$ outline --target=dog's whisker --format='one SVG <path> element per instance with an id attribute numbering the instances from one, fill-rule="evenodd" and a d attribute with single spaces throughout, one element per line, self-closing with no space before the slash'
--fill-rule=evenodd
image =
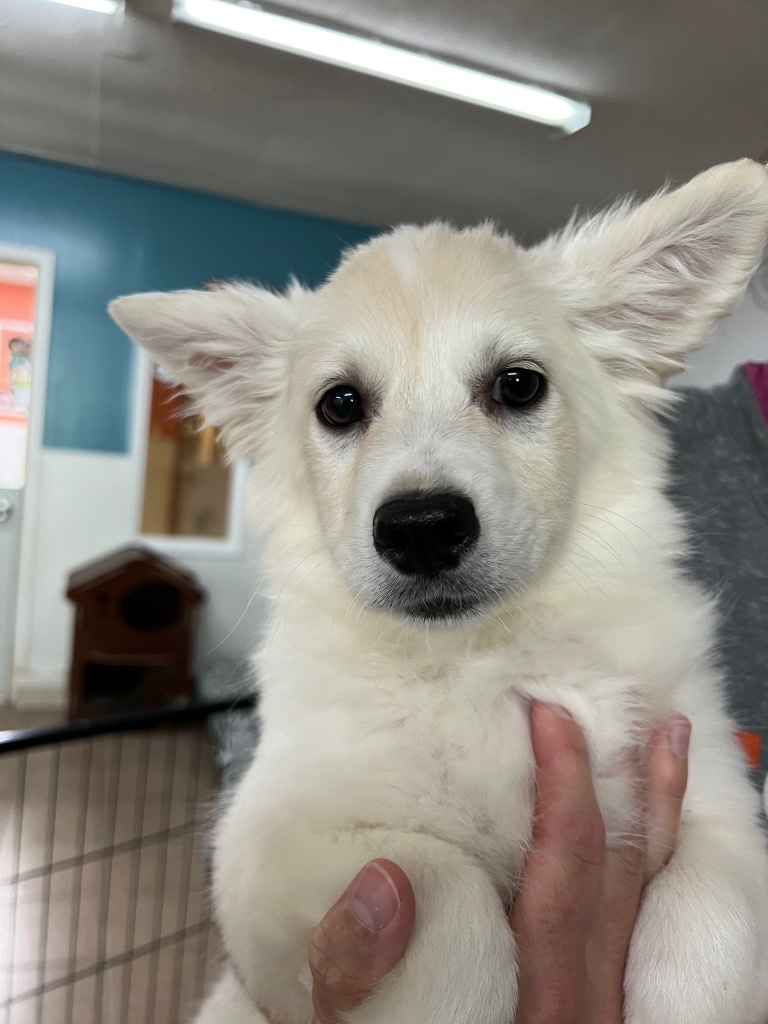
<path id="1" fill-rule="evenodd" d="M 606 579 L 609 579 L 611 575 L 604 561 L 600 559 L 586 546 L 572 538 L 572 545 L 576 553 L 580 554 L 585 562 L 590 565 L 599 567 Z M 579 567 L 582 572 L 585 571 L 579 562 L 572 560 L 572 564 Z"/>
<path id="2" fill-rule="evenodd" d="M 283 624 L 283 632 L 286 639 L 293 646 L 298 649 L 301 649 L 291 638 L 288 632 L 288 628 L 290 603 L 289 604 L 286 613 L 282 618 Z M 301 581 L 302 584 L 305 584 L 314 572 L 328 564 L 329 559 L 324 559 L 309 568 Z"/>
<path id="3" fill-rule="evenodd" d="M 596 509 L 605 514 L 611 515 L 624 521 L 641 533 L 658 548 L 662 547 L 657 539 L 649 533 L 637 523 L 625 516 L 612 509 L 584 502 L 581 503 L 586 507 Z"/>
<path id="4" fill-rule="evenodd" d="M 587 524 L 582 523 L 574 527 L 574 531 L 583 536 L 590 542 L 598 545 L 615 559 L 623 564 L 623 556 L 612 546 L 595 530 Z"/>
<path id="5" fill-rule="evenodd" d="M 291 608 L 293 602 L 298 599 L 300 595 L 296 593 L 286 606 L 283 615 L 279 617 L 283 625 L 283 634 L 291 645 L 298 649 L 302 649 L 291 638 L 288 632 L 288 626 Z M 307 569 L 304 576 L 299 582 L 297 589 L 306 584 L 313 573 L 326 566 L 330 563 L 330 558 L 327 557 L 322 559 Z M 310 553 L 307 557 L 318 554 L 319 548 L 314 552 Z"/>
<path id="6" fill-rule="evenodd" d="M 596 513 L 584 511 L 583 515 L 596 520 L 600 523 L 612 529 L 620 539 L 619 545 L 623 539 L 630 548 L 638 560 L 641 558 L 638 549 L 628 536 L 626 532 L 619 528 L 617 524 L 610 522 L 600 515 Z M 582 527 L 588 524 L 582 522 Z"/>
<path id="7" fill-rule="evenodd" d="M 278 593 L 275 597 L 273 603 L 275 608 L 279 607 L 282 598 L 286 590 L 291 583 L 294 576 L 304 562 L 309 558 L 316 556 L 322 549 L 322 545 L 309 552 L 295 564 L 288 576 L 284 581 L 283 585 Z M 287 608 L 282 615 L 276 615 L 275 627 L 265 648 L 265 657 L 268 658 L 270 653 L 282 619 L 287 612 Z M 328 559 L 324 559 L 318 566 L 328 563 Z"/>
<path id="8" fill-rule="evenodd" d="M 589 592 L 585 586 L 568 567 L 568 565 L 564 562 L 561 566 L 562 571 L 582 590 L 587 597 L 589 597 Z"/>
<path id="9" fill-rule="evenodd" d="M 358 610 L 355 619 L 353 628 L 353 632 L 357 634 L 358 629 L 361 617 L 365 611 L 365 605 L 362 601 L 358 601 Z"/>
<path id="10" fill-rule="evenodd" d="M 430 665 L 434 666 L 434 657 L 431 645 L 429 633 L 430 631 L 430 623 L 428 619 L 425 623 L 424 636 L 425 644 Z"/>
<path id="11" fill-rule="evenodd" d="M 233 635 L 245 618 L 254 600 L 258 597 L 266 594 L 265 584 L 261 583 L 254 589 L 241 614 L 229 632 L 215 645 L 205 652 L 206 657 L 213 653 L 226 643 Z M 315 553 L 322 549 L 316 548 Z M 289 563 L 289 566 L 294 563 Z"/>
<path id="12" fill-rule="evenodd" d="M 241 614 L 229 632 L 215 645 L 205 652 L 206 657 L 212 654 L 230 639 L 244 620 L 254 600 L 263 593 L 262 584 L 255 588 L 247 602 Z"/>
<path id="13" fill-rule="evenodd" d="M 590 575 L 583 567 L 577 565 L 569 556 L 565 560 L 568 565 L 576 569 L 579 569 L 589 585 L 593 587 L 608 601 L 608 596 L 606 592 L 595 577 Z"/>

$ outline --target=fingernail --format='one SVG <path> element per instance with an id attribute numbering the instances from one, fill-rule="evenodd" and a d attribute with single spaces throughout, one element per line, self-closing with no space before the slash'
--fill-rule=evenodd
<path id="1" fill-rule="evenodd" d="M 393 881 L 384 869 L 375 862 L 371 862 L 363 870 L 352 887 L 348 900 L 350 908 L 363 926 L 370 931 L 379 931 L 389 924 L 394 918 L 400 905 L 400 898 Z"/>
<path id="2" fill-rule="evenodd" d="M 678 757 L 683 758 L 687 756 L 690 742 L 691 728 L 691 724 L 689 720 L 681 716 L 673 721 L 670 726 L 668 732 L 668 743 L 670 751 Z"/>
<path id="3" fill-rule="evenodd" d="M 553 703 L 547 703 L 546 705 L 553 714 L 561 718 L 573 720 L 573 716 L 566 708 L 561 705 Z"/>

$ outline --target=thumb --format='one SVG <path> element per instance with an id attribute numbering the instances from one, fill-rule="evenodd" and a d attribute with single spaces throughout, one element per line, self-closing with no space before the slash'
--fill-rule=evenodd
<path id="1" fill-rule="evenodd" d="M 359 1005 L 401 959 L 412 932 L 415 916 L 415 897 L 410 883 L 403 870 L 391 861 L 378 859 L 366 865 L 317 927 L 310 940 L 309 963 L 314 981 L 313 998 L 317 1024 L 338 1024 L 338 1015 Z"/>

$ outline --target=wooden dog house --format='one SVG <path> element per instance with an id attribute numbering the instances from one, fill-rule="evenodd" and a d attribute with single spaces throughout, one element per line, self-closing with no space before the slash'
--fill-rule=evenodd
<path id="1" fill-rule="evenodd" d="M 129 546 L 82 568 L 70 575 L 67 596 L 76 606 L 73 650 L 70 673 L 70 720 L 99 716 L 114 711 L 153 708 L 188 702 L 192 691 L 191 655 L 198 605 L 204 594 L 191 573 L 147 549 Z"/>

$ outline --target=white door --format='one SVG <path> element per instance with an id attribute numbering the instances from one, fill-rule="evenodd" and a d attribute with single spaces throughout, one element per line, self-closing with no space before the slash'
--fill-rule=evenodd
<path id="1" fill-rule="evenodd" d="M 51 309 L 53 258 L 49 253 L 7 247 L 0 244 L 0 703 L 11 696 L 17 648 L 17 613 L 24 549 L 25 511 L 30 508 L 42 435 L 44 384 L 47 366 L 47 343 Z"/>
<path id="2" fill-rule="evenodd" d="M 23 489 L 0 487 L 0 702 L 10 696 L 13 674 L 17 595 L 20 564 L 21 534 L 20 524 L 23 500 Z M 0 464 L 4 457 L 2 436 L 0 436 Z"/>

